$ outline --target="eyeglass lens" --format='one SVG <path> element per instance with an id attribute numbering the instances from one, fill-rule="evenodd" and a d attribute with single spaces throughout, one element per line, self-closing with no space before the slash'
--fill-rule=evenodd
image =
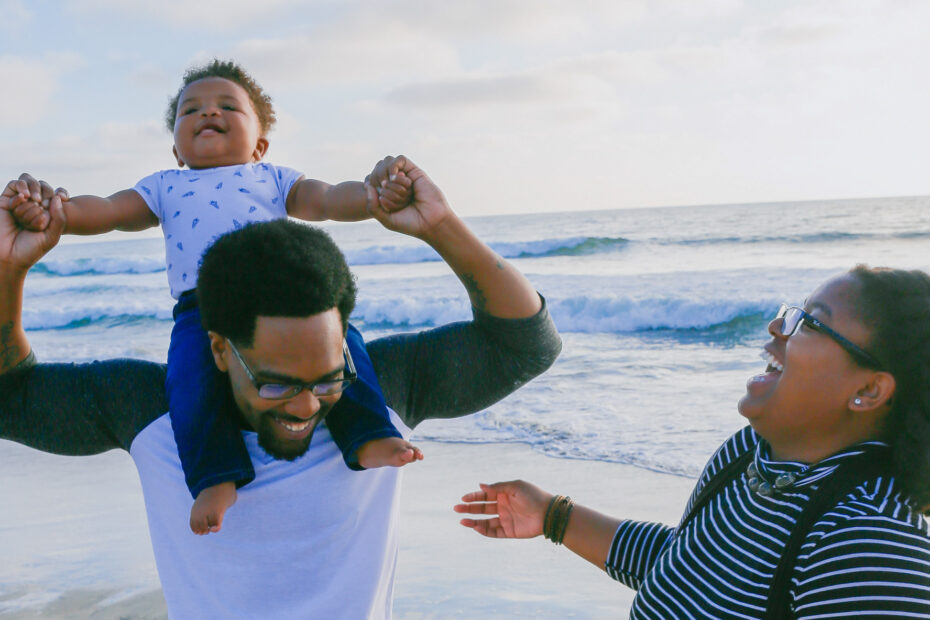
<path id="1" fill-rule="evenodd" d="M 309 386 L 303 386 L 280 384 L 263 384 L 259 390 L 259 397 L 271 399 L 285 399 L 295 396 L 304 389 L 308 389 Z M 315 396 L 330 396 L 344 391 L 352 382 L 351 380 L 343 379 L 329 381 L 314 384 L 310 390 Z"/>
<path id="2" fill-rule="evenodd" d="M 781 334 L 785 336 L 789 336 L 793 335 L 801 321 L 802 314 L 798 308 L 793 307 L 789 307 L 783 304 L 780 308 L 775 318 L 781 318 L 783 321 L 780 330 Z"/>

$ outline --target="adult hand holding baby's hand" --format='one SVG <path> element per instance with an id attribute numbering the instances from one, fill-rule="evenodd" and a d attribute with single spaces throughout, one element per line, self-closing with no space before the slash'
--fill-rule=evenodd
<path id="1" fill-rule="evenodd" d="M 47 228 L 51 220 L 49 210 L 50 200 L 57 195 L 61 200 L 68 200 L 68 192 L 62 188 L 54 189 L 47 182 L 36 179 L 27 173 L 23 173 L 18 179 L 10 181 L 0 196 L 0 208 L 11 213 L 16 224 L 29 231 L 41 232 Z"/>
<path id="2" fill-rule="evenodd" d="M 365 180 L 369 193 L 369 213 L 388 229 L 428 240 L 431 235 L 446 219 L 455 216 L 442 193 L 425 172 L 404 156 L 386 157 L 379 162 Z M 406 199 L 404 195 L 405 190 L 410 192 Z"/>

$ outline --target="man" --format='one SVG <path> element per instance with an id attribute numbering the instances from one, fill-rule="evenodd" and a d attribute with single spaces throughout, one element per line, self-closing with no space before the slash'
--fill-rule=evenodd
<path id="1" fill-rule="evenodd" d="M 210 319 L 208 307 L 248 305 L 249 296 L 235 295 L 236 289 L 250 291 L 247 279 L 223 258 L 254 250 L 254 244 L 301 244 L 309 232 L 316 244 L 328 241 L 293 222 L 261 224 L 233 233 L 206 253 L 201 298 L 212 345 L 216 366 L 228 374 L 257 479 L 242 489 L 234 511 L 219 535 L 196 539 L 185 527 L 190 504 L 167 414 L 162 364 L 122 360 L 79 365 L 36 365 L 20 319 L 25 272 L 57 243 L 64 221 L 59 199 L 46 188 L 35 188 L 48 199 L 52 223 L 43 234 L 19 230 L 8 212 L 0 210 L 0 437 L 59 454 L 90 454 L 113 448 L 128 449 L 140 474 L 155 557 L 170 615 L 179 618 L 360 618 L 389 616 L 397 545 L 400 469 L 388 468 L 350 472 L 320 419 L 336 399 L 313 395 L 312 384 L 344 377 L 351 365 L 343 353 L 344 315 L 337 306 L 303 316 L 255 316 L 250 337 L 223 333 L 225 321 Z M 546 369 L 559 353 L 560 341 L 538 294 L 524 277 L 476 238 L 453 212 L 438 188 L 409 159 L 385 158 L 369 178 L 370 213 L 387 228 L 419 238 L 431 245 L 464 283 L 475 310 L 475 320 L 414 334 L 394 336 L 369 342 L 370 357 L 397 427 L 411 429 L 426 418 L 461 416 L 487 407 Z M 382 208 L 374 188 L 399 171 L 413 180 L 414 203 L 394 213 Z M 263 266 L 283 300 L 302 267 L 290 265 L 284 251 L 279 262 Z M 304 388 L 287 401 L 267 401 L 257 393 L 263 383 L 281 383 Z"/>

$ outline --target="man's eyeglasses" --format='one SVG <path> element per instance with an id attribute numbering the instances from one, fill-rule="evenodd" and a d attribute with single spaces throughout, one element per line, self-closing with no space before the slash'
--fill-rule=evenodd
<path id="1" fill-rule="evenodd" d="M 858 363 L 869 368 L 880 369 L 884 366 L 873 356 L 820 321 L 799 307 L 782 304 L 775 318 L 783 320 L 780 331 L 782 335 L 789 337 L 797 332 L 802 322 L 807 324 L 813 329 L 828 336 L 847 351 Z"/>
<path id="2" fill-rule="evenodd" d="M 273 400 L 285 400 L 296 397 L 301 391 L 308 390 L 315 396 L 320 397 L 332 396 L 341 393 L 351 385 L 357 378 L 356 370 L 346 342 L 343 340 L 343 352 L 346 365 L 343 378 L 327 380 L 304 384 L 287 384 L 268 382 L 260 383 L 233 343 L 227 339 L 229 346 L 261 398 Z"/>

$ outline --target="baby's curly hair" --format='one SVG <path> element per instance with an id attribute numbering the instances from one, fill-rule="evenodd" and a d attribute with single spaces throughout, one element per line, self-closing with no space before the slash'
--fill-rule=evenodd
<path id="1" fill-rule="evenodd" d="M 177 108 L 181 94 L 188 85 L 198 80 L 210 77 L 217 77 L 229 80 L 241 86 L 247 93 L 258 117 L 263 135 L 268 133 L 272 128 L 276 120 L 271 98 L 265 93 L 261 87 L 243 68 L 233 61 L 224 61 L 214 58 L 210 63 L 200 66 L 191 67 L 183 76 L 182 85 L 170 101 L 165 118 L 168 130 L 173 133 L 177 115 Z"/>

